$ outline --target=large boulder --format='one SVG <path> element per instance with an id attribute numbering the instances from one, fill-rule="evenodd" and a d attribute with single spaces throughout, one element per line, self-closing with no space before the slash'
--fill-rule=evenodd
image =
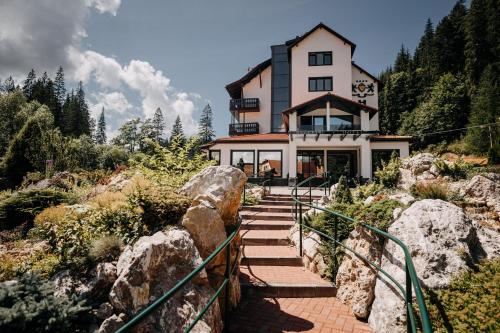
<path id="1" fill-rule="evenodd" d="M 339 268 L 336 279 L 337 293 L 336 297 L 351 308 L 353 313 L 357 318 L 366 319 L 370 312 L 371 305 L 374 299 L 374 292 L 377 275 L 377 270 L 351 252 L 346 250 L 343 260 Z M 359 226 L 350 233 L 345 245 L 370 261 L 374 263 L 379 264 L 382 251 L 378 236 L 371 231 Z"/>
<path id="2" fill-rule="evenodd" d="M 322 252 L 321 253 L 322 242 L 321 237 L 317 234 L 313 232 L 303 233 L 302 246 L 303 250 L 302 257 L 302 261 L 305 268 L 324 277 L 328 272 L 328 266 Z M 299 239 L 300 235 L 299 227 L 300 226 L 296 225 L 290 229 L 289 236 L 290 241 L 294 244 L 298 250 L 300 241 Z"/>
<path id="3" fill-rule="evenodd" d="M 162 232 L 158 232 L 151 236 L 142 237 L 132 246 L 127 247 L 120 257 L 117 264 L 117 271 L 118 277 L 113 286 L 109 298 L 114 308 L 116 313 L 123 313 L 130 318 L 164 294 L 203 262 L 193 241 L 188 232 L 177 227 L 172 227 Z M 215 291 L 210 287 L 206 272 L 202 270 L 198 275 L 181 289 L 167 302 L 162 305 L 141 323 L 137 326 L 134 332 L 183 332 L 207 303 Z M 218 301 L 216 300 L 195 327 L 195 332 L 220 332 L 222 326 Z"/>
<path id="4" fill-rule="evenodd" d="M 240 170 L 231 166 L 212 166 L 206 168 L 192 178 L 181 188 L 180 193 L 185 195 L 191 198 L 195 201 L 205 200 L 210 202 L 215 206 L 226 226 L 231 226 L 236 224 L 237 213 L 240 205 L 240 199 L 244 185 L 247 180 L 247 176 Z"/>
<path id="5" fill-rule="evenodd" d="M 474 200 L 479 201 L 484 201 L 498 213 L 496 214 L 500 214 L 500 174 L 490 173 L 483 175 L 476 175 L 469 181 L 465 187 L 464 191 L 466 196 Z"/>
<path id="6" fill-rule="evenodd" d="M 407 190 L 418 181 L 430 181 L 434 180 L 439 176 L 439 172 L 434 165 L 438 158 L 432 154 L 428 153 L 421 153 L 414 156 L 403 159 L 400 170 L 400 176 L 398 186 L 402 188 Z"/>
<path id="7" fill-rule="evenodd" d="M 450 203 L 440 200 L 427 199 L 413 203 L 410 207 L 403 212 L 400 218 L 391 225 L 388 232 L 401 240 L 409 249 L 418 276 L 422 285 L 428 288 L 442 288 L 448 286 L 452 277 L 466 266 L 463 254 L 472 253 L 478 242 L 476 234 L 471 222 L 466 216 L 462 209 Z M 400 293 L 387 278 L 379 273 L 375 289 L 375 298 L 369 318 L 369 324 L 377 332 L 406 332 L 406 319 L 404 302 Z M 397 244 L 391 241 L 387 241 L 382 255 L 381 266 L 386 272 L 397 280 L 401 285 L 405 286 L 405 258 L 402 250 Z"/>

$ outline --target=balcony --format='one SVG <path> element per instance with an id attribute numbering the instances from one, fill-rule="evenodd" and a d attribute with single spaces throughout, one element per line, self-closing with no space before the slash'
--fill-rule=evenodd
<path id="1" fill-rule="evenodd" d="M 326 125 L 300 125 L 298 131 L 303 133 L 304 132 L 315 132 L 313 133 L 327 132 L 327 128 Z M 334 132 L 355 131 L 360 131 L 361 129 L 360 125 L 359 124 L 353 125 L 333 125 L 333 123 L 330 127 L 330 132 Z"/>
<path id="2" fill-rule="evenodd" d="M 235 124 L 230 124 L 229 127 L 229 135 L 232 136 L 242 135 L 257 134 L 259 133 L 259 123 L 237 123 Z"/>
<path id="3" fill-rule="evenodd" d="M 230 102 L 230 106 L 229 106 L 231 111 L 252 112 L 258 112 L 260 111 L 259 104 L 259 99 L 257 98 L 245 98 L 241 99 L 231 99 Z"/>

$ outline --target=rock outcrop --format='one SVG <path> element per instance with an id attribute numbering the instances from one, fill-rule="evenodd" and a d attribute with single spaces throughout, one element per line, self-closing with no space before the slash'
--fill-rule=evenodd
<path id="1" fill-rule="evenodd" d="M 370 312 L 371 305 L 374 299 L 374 292 L 377 275 L 377 270 L 351 252 L 346 250 L 343 260 L 339 268 L 336 279 L 337 293 L 336 297 L 351 308 L 353 313 L 357 318 L 366 319 Z M 356 227 L 349 235 L 345 245 L 374 263 L 379 264 L 382 251 L 381 244 L 374 233 L 362 227 Z"/>
<path id="2" fill-rule="evenodd" d="M 398 187 L 408 190 L 413 185 L 418 181 L 427 181 L 436 179 L 438 175 L 437 171 L 434 165 L 438 158 L 432 154 L 428 153 L 422 153 L 416 155 L 412 157 L 406 158 L 402 160 L 402 164 L 400 170 L 400 178 L 398 183 Z"/>
<path id="3" fill-rule="evenodd" d="M 226 226 L 231 226 L 236 224 L 237 213 L 239 208 L 241 195 L 247 176 L 240 170 L 231 166 L 214 166 L 206 168 L 188 181 L 179 192 L 191 198 L 195 201 L 205 200 L 211 203 L 215 207 Z"/>
<path id="4" fill-rule="evenodd" d="M 324 277 L 327 273 L 328 267 L 326 263 L 323 255 L 320 250 L 322 243 L 320 236 L 313 232 L 309 232 L 311 233 L 304 234 L 302 242 L 303 248 L 302 260 L 305 268 Z M 297 249 L 299 248 L 299 239 L 300 235 L 299 231 L 299 227 L 296 225 L 290 229 L 289 238 L 294 244 Z"/>
<path id="5" fill-rule="evenodd" d="M 179 281 L 201 264 L 202 259 L 193 241 L 188 232 L 177 227 L 172 227 L 162 232 L 158 232 L 151 236 L 142 237 L 132 246 L 128 246 L 118 259 L 117 270 L 118 277 L 113 286 L 109 297 L 116 313 L 124 313 L 127 317 L 131 317 L 169 290 Z M 170 301 L 159 306 L 157 310 L 136 327 L 135 332 L 183 332 L 206 304 L 214 292 L 209 283 L 206 271 L 202 270 L 198 275 L 175 295 Z M 220 332 L 222 324 L 220 314 L 218 301 L 216 300 L 195 327 L 195 332 Z"/>
<path id="6" fill-rule="evenodd" d="M 407 246 L 413 259 L 416 271 L 422 285 L 431 288 L 442 288 L 448 286 L 452 277 L 466 266 L 462 253 L 470 254 L 478 244 L 477 236 L 471 222 L 466 216 L 461 208 L 445 201 L 426 199 L 428 200 L 417 201 L 402 213 L 401 217 L 392 224 L 388 232 L 403 241 Z M 369 318 L 369 324 L 377 332 L 401 332 L 406 331 L 406 324 L 404 301 L 398 290 L 385 278 L 379 274 L 375 289 L 375 298 Z M 405 286 L 405 259 L 402 251 L 393 241 L 387 241 L 382 255 L 381 266 L 386 272 L 397 280 L 401 285 Z"/>
<path id="7" fill-rule="evenodd" d="M 495 210 L 500 215 L 500 174 L 489 173 L 484 175 L 477 175 L 472 178 L 467 184 L 464 190 L 464 192 L 467 197 L 476 201 L 484 201 L 487 205 Z"/>

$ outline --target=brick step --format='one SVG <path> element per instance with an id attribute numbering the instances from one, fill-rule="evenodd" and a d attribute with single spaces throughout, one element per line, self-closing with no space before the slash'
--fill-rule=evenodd
<path id="1" fill-rule="evenodd" d="M 248 206 L 244 206 L 243 205 L 242 210 L 249 211 L 272 212 L 285 212 L 283 213 L 291 212 L 293 208 L 294 207 L 290 205 L 286 206 L 266 205 L 262 204 L 257 204 L 259 205 Z"/>
<path id="2" fill-rule="evenodd" d="M 241 230 L 240 234 L 242 237 L 242 245 L 258 245 L 279 246 L 277 245 L 285 246 L 289 244 L 289 238 L 288 240 L 289 230 Z"/>
<path id="3" fill-rule="evenodd" d="M 260 200 L 259 205 L 265 205 L 284 206 L 293 206 L 294 201 L 290 200 L 286 201 L 287 200 L 272 200 L 262 199 L 264 200 Z"/>
<path id="4" fill-rule="evenodd" d="M 243 210 L 244 211 L 240 211 L 240 215 L 243 219 L 244 220 L 264 220 L 285 221 L 293 221 L 293 217 L 291 213 L 292 212 L 263 212 Z"/>
<path id="5" fill-rule="evenodd" d="M 257 266 L 255 265 L 247 266 L 241 265 L 240 281 L 243 292 L 256 292 L 264 296 L 271 297 L 333 297 L 336 293 L 336 288 L 332 283 L 322 279 L 317 275 L 301 267 L 293 266 Z"/>
<path id="6" fill-rule="evenodd" d="M 254 266 L 302 266 L 302 262 L 301 258 L 297 256 L 297 251 L 294 247 L 286 246 L 242 246 L 242 252 L 241 265 Z"/>
<path id="7" fill-rule="evenodd" d="M 288 230 L 294 225 L 294 221 L 281 221 L 261 220 L 243 220 L 241 227 L 242 230 Z"/>

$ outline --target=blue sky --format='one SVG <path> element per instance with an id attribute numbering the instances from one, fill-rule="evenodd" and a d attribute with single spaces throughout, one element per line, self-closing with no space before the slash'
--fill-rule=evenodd
<path id="1" fill-rule="evenodd" d="M 243 75 L 247 69 L 270 56 L 270 45 L 281 43 L 305 32 L 321 21 L 357 44 L 354 61 L 375 75 L 392 63 L 401 43 L 414 50 L 429 16 L 435 25 L 454 6 L 455 0 L 430 0 L 410 1 L 382 0 L 378 1 L 296 0 L 142 0 L 74 0 L 70 6 L 65 0 L 40 0 L 35 3 L 27 0 L 1 0 L 0 10 L 10 14 L 11 20 L 0 24 L 0 45 L 0 79 L 11 73 L 22 79 L 32 66 L 39 72 L 47 70 L 52 74 L 59 63 L 64 65 L 70 82 L 82 79 L 85 83 L 92 110 L 95 115 L 104 105 L 112 136 L 123 121 L 135 116 L 144 117 L 152 114 L 157 106 L 161 106 L 170 127 L 176 115 L 181 115 L 188 133 L 195 131 L 200 111 L 209 100 L 214 110 L 214 124 L 218 136 L 226 135 L 229 120 L 228 99 L 224 86 Z M 46 47 L 55 38 L 59 44 Z M 10 24 L 18 24 L 21 28 L 13 28 Z M 33 37 L 19 42 L 29 34 Z M 14 57 L 16 61 L 1 60 Z"/>

